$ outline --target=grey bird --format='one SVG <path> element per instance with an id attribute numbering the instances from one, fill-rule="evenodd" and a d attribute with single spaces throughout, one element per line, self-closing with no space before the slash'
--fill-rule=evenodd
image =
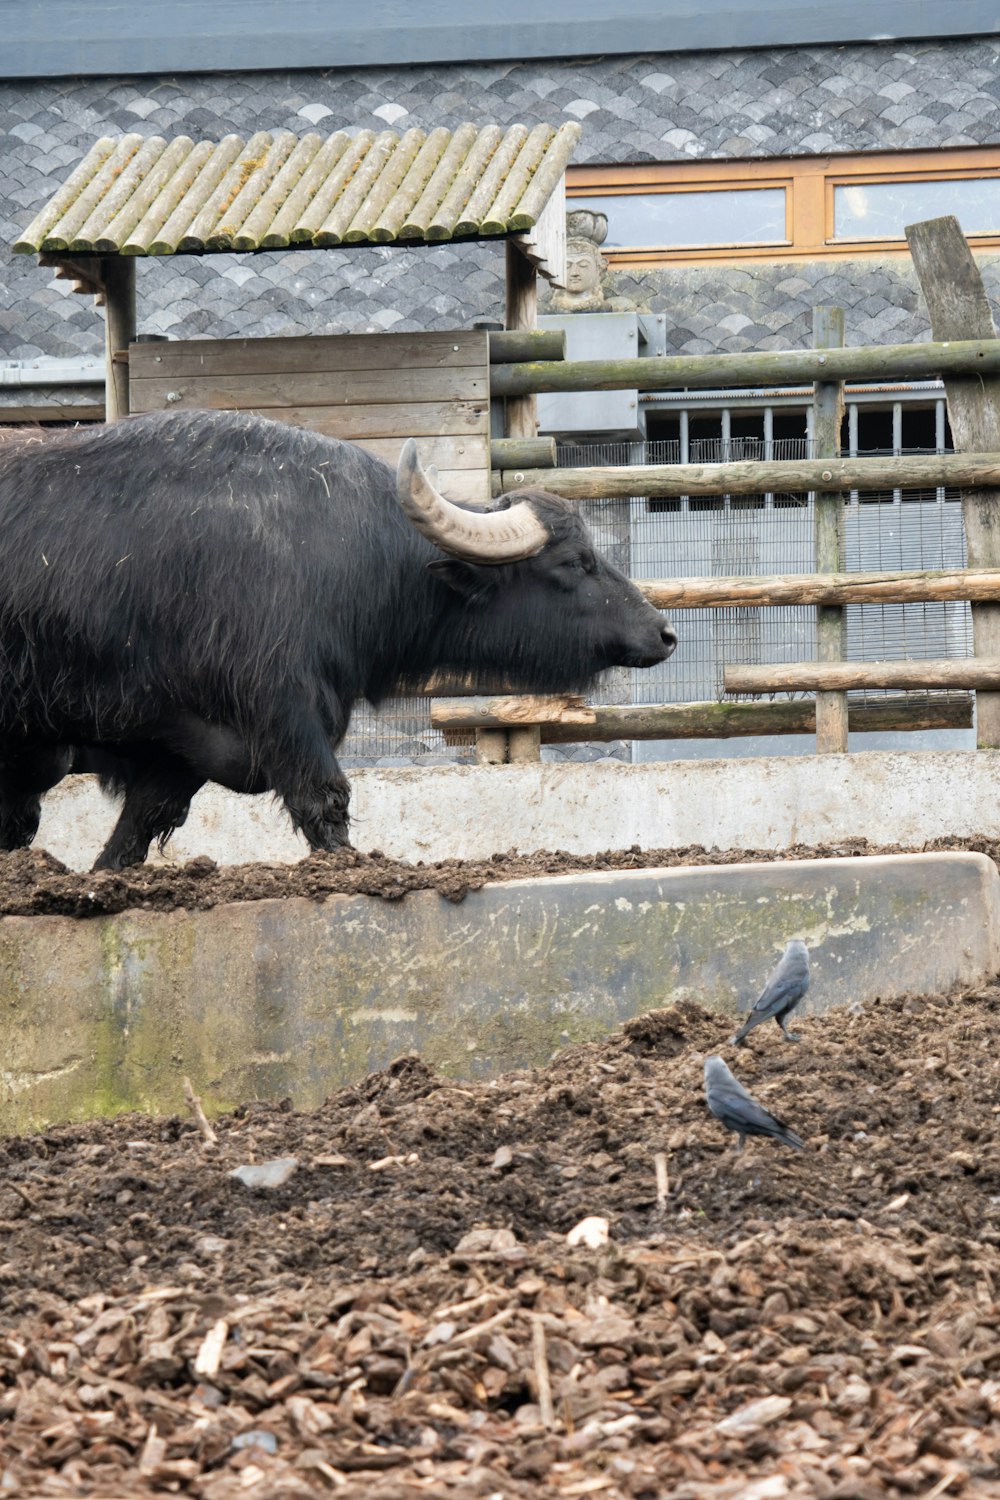
<path id="1" fill-rule="evenodd" d="M 787 1041 L 800 1041 L 800 1035 L 787 1031 L 786 1021 L 808 990 L 810 980 L 809 957 L 806 945 L 800 939 L 789 941 L 780 960 L 768 978 L 762 992 L 744 1023 L 730 1041 L 738 1046 L 755 1027 L 773 1018 L 781 1029 Z"/>
<path id="2" fill-rule="evenodd" d="M 726 1127 L 739 1135 L 738 1151 L 742 1151 L 746 1135 L 769 1136 L 797 1150 L 805 1150 L 804 1142 L 789 1127 L 754 1100 L 750 1093 L 742 1086 L 719 1055 L 706 1057 L 704 1065 L 704 1082 L 708 1111 Z"/>

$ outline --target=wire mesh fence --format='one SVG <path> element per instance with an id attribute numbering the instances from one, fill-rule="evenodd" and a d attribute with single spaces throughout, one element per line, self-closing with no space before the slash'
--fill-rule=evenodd
<path id="1" fill-rule="evenodd" d="M 815 570 L 813 497 L 805 492 L 777 492 L 767 494 L 613 498 L 582 501 L 579 508 L 603 554 L 633 579 L 811 573 Z M 593 696 L 596 702 L 627 704 L 679 703 L 722 699 L 724 666 L 792 662 L 816 657 L 816 611 L 810 606 L 685 609 L 674 622 L 680 645 L 670 661 L 643 671 L 617 669 L 606 675 Z M 956 490 L 853 492 L 844 499 L 841 566 L 844 571 L 962 568 L 967 563 L 960 497 Z M 847 661 L 960 657 L 972 655 L 971 614 L 966 602 L 850 604 L 845 610 Z M 432 730 L 427 699 L 393 700 L 378 713 L 360 704 L 341 754 L 346 764 L 428 763 L 471 760 L 473 736 Z M 772 460 L 810 458 L 810 439 L 740 436 L 563 445 L 558 452 L 559 467 L 595 467 Z M 882 449 L 854 450 L 862 456 L 938 451 L 932 448 Z M 886 698 L 886 690 L 864 690 L 850 694 L 852 703 Z"/>

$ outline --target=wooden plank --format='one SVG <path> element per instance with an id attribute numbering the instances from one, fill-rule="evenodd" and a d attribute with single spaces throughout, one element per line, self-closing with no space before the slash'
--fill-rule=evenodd
<path id="1" fill-rule="evenodd" d="M 153 344 L 134 344 L 128 349 L 133 376 L 140 378 L 206 376 L 413 368 L 426 369 L 484 367 L 488 364 L 488 333 L 483 330 L 418 333 L 271 337 L 267 338 L 179 340 Z"/>
<path id="2" fill-rule="evenodd" d="M 262 416 L 354 441 L 409 435 L 417 436 L 464 435 L 486 431 L 486 409 L 484 405 L 468 402 L 429 402 L 413 405 L 388 403 L 370 407 L 274 407 L 259 405 L 243 408 Z M 134 405 L 133 410 L 159 409 Z"/>
<path id="3" fill-rule="evenodd" d="M 771 702 L 745 703 L 712 702 L 669 705 L 587 705 L 593 718 L 584 723 L 573 708 L 563 719 L 551 712 L 539 722 L 541 743 L 605 742 L 626 739 L 723 739 L 764 735 L 807 734 L 815 733 L 815 701 L 800 699 Z M 972 698 L 954 695 L 930 701 L 898 698 L 870 704 L 849 705 L 849 727 L 852 732 L 879 732 L 972 727 Z M 478 728 L 479 719 L 475 706 L 462 718 L 460 708 L 485 702 L 474 698 L 453 703 L 441 699 L 431 703 L 431 722 L 447 735 L 475 729 L 477 744 L 491 735 L 502 742 L 523 724 L 518 698 L 509 698 L 510 716 L 501 720 L 500 700 L 492 700 L 489 722 L 504 727 Z"/>
<path id="4" fill-rule="evenodd" d="M 105 421 L 105 405 L 102 399 L 100 402 L 87 402 L 71 405 L 36 405 L 21 403 L 15 406 L 0 407 L 0 427 L 55 422 L 64 423 Z"/>
<path id="5" fill-rule="evenodd" d="M 787 460 L 696 465 L 690 464 L 579 468 L 550 470 L 500 471 L 499 492 L 506 493 L 524 486 L 539 487 L 571 499 L 698 494 L 714 495 L 783 492 L 885 491 L 896 488 L 933 489 L 941 486 L 994 488 L 1000 486 L 1000 452 L 984 452 L 823 460 Z"/>
<path id="6" fill-rule="evenodd" d="M 264 372 L 254 375 L 235 375 L 135 378 L 131 386 L 138 391 L 144 410 L 168 410 L 178 408 L 237 409 L 343 405 L 364 406 L 405 402 L 418 404 L 445 401 L 487 401 L 489 388 L 485 370 L 466 368 L 432 370 L 395 369 L 348 372 Z"/>
<path id="7" fill-rule="evenodd" d="M 467 469 L 455 470 L 440 469 L 436 480 L 441 491 L 450 499 L 460 503 L 485 508 L 489 501 L 490 497 L 488 492 L 485 469 L 479 471 Z"/>
<path id="8" fill-rule="evenodd" d="M 728 693 L 750 694 L 795 691 L 818 691 L 870 689 L 921 689 L 944 688 L 965 689 L 1000 688 L 1000 658 L 971 657 L 958 659 L 932 659 L 901 661 L 852 662 L 809 661 L 749 666 L 724 666 L 724 690 Z"/>
<path id="9" fill-rule="evenodd" d="M 652 390 L 715 389 L 811 385 L 816 379 L 856 381 L 865 383 L 928 378 L 953 374 L 1000 375 L 1000 346 L 979 339 L 847 348 L 825 352 L 810 350 L 638 358 L 599 361 L 525 362 L 492 368 L 493 395 L 507 397 L 546 392 L 629 389 Z"/>
<path id="10" fill-rule="evenodd" d="M 687 608 L 846 604 L 850 603 L 953 601 L 1000 599 L 1000 569 L 967 569 L 896 572 L 845 573 L 637 580 L 637 586 L 657 608 L 671 610 Z"/>
<path id="11" fill-rule="evenodd" d="M 812 409 L 813 458 L 820 460 L 838 458 L 844 406 L 842 381 L 816 381 Z M 814 528 L 815 564 L 818 572 L 837 572 L 841 567 L 842 495 L 817 493 L 814 497 Z M 816 753 L 848 753 L 848 715 L 846 694 L 819 692 L 816 699 Z M 846 631 L 843 610 L 836 606 L 819 606 L 817 610 L 817 656 L 824 661 L 840 661 L 846 654 Z M 813 341 L 815 349 L 829 349 L 842 346 L 844 339 L 844 313 L 842 308 L 820 306 L 813 310 Z"/>
<path id="12" fill-rule="evenodd" d="M 481 475 L 485 495 L 488 446 L 485 436 L 472 435 L 462 438 L 427 435 L 414 432 L 406 435 L 417 438 L 419 456 L 423 464 L 434 463 L 440 472 L 472 470 Z M 366 438 L 359 444 L 395 467 L 398 461 L 400 451 L 407 438 L 402 435 L 382 438 Z"/>
<path id="13" fill-rule="evenodd" d="M 531 193 L 535 193 L 537 204 L 539 194 L 547 191 L 543 168 L 536 175 L 516 217 L 511 223 L 523 231 L 516 236 L 516 241 L 525 256 L 549 282 L 561 287 L 566 283 L 566 186 L 565 173 L 561 174 L 540 211 L 534 224 L 523 229 L 522 209 Z"/>
<path id="14" fill-rule="evenodd" d="M 907 227 L 905 231 L 936 339 L 971 338 L 990 341 L 1000 350 L 982 279 L 957 220 L 950 216 Z M 973 378 L 944 378 L 955 450 L 964 451 L 1000 446 L 1000 379 L 978 374 Z M 968 563 L 975 566 L 1000 566 L 1000 487 L 962 497 Z M 976 656 L 1000 657 L 1000 606 L 987 605 L 973 608 L 973 639 Z M 983 747 L 1000 748 L 1000 693 L 977 696 L 977 743 Z"/>

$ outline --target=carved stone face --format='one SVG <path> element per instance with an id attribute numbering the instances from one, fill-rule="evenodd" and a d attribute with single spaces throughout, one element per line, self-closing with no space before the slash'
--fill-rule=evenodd
<path id="1" fill-rule="evenodd" d="M 573 239 L 568 242 L 566 260 L 566 292 L 578 296 L 592 295 L 599 290 L 605 260 L 593 242 Z"/>

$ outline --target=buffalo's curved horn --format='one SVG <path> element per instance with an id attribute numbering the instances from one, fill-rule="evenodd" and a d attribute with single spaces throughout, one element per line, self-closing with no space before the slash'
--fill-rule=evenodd
<path id="1" fill-rule="evenodd" d="M 440 494 L 420 464 L 415 441 L 411 437 L 402 447 L 397 470 L 397 495 L 402 508 L 415 527 L 430 541 L 453 556 L 469 561 L 496 564 L 524 559 L 539 553 L 549 539 L 547 530 L 527 502 L 515 503 L 509 510 L 487 512 L 469 511 L 453 503 Z"/>

